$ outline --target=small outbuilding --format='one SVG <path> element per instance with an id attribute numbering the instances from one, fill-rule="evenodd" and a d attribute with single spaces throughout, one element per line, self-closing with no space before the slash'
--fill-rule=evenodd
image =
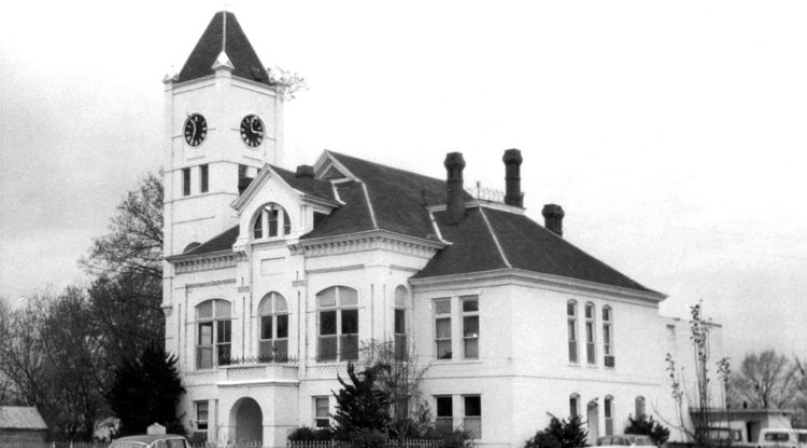
<path id="1" fill-rule="evenodd" d="M 4 445 L 10 442 L 45 442 L 47 436 L 48 428 L 45 422 L 35 407 L 5 406 L 0 406 L 0 445 Z"/>

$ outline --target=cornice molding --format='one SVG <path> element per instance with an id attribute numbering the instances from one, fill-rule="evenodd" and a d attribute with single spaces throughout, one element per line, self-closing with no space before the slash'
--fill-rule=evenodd
<path id="1" fill-rule="evenodd" d="M 307 257 L 315 257 L 339 255 L 374 250 L 386 250 L 392 252 L 424 258 L 431 258 L 440 249 L 447 245 L 444 243 L 413 237 L 383 230 L 374 230 L 365 232 L 303 240 L 289 247 L 293 255 L 303 255 Z"/>
<path id="2" fill-rule="evenodd" d="M 509 284 L 533 287 L 539 285 L 547 289 L 565 293 L 571 293 L 599 298 L 606 297 L 619 300 L 639 301 L 655 305 L 665 299 L 667 295 L 653 291 L 644 291 L 607 285 L 578 279 L 528 271 L 520 269 L 502 269 L 490 271 L 422 278 L 413 278 L 409 280 L 413 287 L 421 291 L 438 290 L 460 286 L 467 287 L 475 283 L 484 283 L 488 285 L 502 285 Z"/>
<path id="3" fill-rule="evenodd" d="M 221 269 L 235 267 L 239 261 L 245 259 L 245 255 L 228 249 L 220 251 L 196 255 L 178 255 L 165 258 L 166 260 L 173 265 L 176 274 L 216 270 Z"/>

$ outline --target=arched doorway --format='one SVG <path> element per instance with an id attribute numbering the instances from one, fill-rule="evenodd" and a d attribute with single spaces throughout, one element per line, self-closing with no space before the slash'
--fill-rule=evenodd
<path id="1" fill-rule="evenodd" d="M 590 445 L 595 446 L 598 436 L 599 438 L 598 426 L 599 428 L 598 417 L 598 404 L 596 400 L 593 400 L 587 403 L 587 417 L 588 441 Z"/>
<path id="2" fill-rule="evenodd" d="M 249 397 L 245 397 L 238 400 L 234 405 L 230 414 L 231 428 L 235 427 L 235 434 L 234 441 L 241 443 L 248 443 L 263 444 L 263 417 L 261 408 L 255 400 Z"/>

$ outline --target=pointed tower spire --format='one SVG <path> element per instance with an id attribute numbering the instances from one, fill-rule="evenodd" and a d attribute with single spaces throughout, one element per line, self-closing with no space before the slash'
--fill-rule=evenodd
<path id="1" fill-rule="evenodd" d="M 269 76 L 233 13 L 226 11 L 216 13 L 183 67 L 179 74 L 177 82 L 184 82 L 214 75 L 214 67 L 231 66 L 233 76 L 270 85 Z"/>

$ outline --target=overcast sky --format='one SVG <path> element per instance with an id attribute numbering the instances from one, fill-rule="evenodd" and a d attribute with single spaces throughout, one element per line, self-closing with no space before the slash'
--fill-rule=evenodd
<path id="1" fill-rule="evenodd" d="M 746 351 L 774 347 L 785 353 L 807 356 L 807 210 L 805 206 L 807 125 L 807 6 L 799 2 L 488 2 L 325 2 L 232 1 L 228 3 L 265 65 L 283 67 L 304 75 L 310 88 L 286 107 L 286 153 L 290 165 L 313 163 L 324 148 L 442 178 L 445 152 L 462 151 L 466 160 L 465 183 L 504 189 L 503 149 L 521 148 L 523 185 L 528 214 L 541 222 L 540 209 L 547 202 L 565 207 L 565 238 L 646 286 L 670 295 L 661 311 L 685 316 L 686 305 L 704 300 L 705 313 L 724 325 L 724 340 L 736 364 Z M 215 12 L 226 6 L 223 1 L 77 2 L 18 2 L 0 7 L 0 296 L 15 299 L 50 285 L 55 289 L 86 280 L 75 261 L 89 249 L 92 238 L 104 233 L 114 207 L 143 173 L 160 169 L 163 145 L 163 75 L 180 69 Z"/>

